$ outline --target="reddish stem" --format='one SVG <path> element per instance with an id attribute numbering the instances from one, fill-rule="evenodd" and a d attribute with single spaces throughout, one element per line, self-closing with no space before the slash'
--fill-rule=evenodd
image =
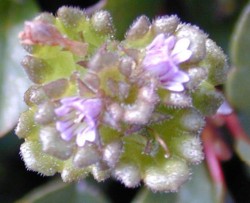
<path id="1" fill-rule="evenodd" d="M 232 135 L 235 139 L 241 139 L 249 142 L 249 138 L 245 131 L 244 130 L 241 126 L 241 124 L 236 114 L 234 113 L 231 114 L 226 116 L 223 116 L 227 127 L 230 131 Z"/>
<path id="2" fill-rule="evenodd" d="M 224 187 L 225 184 L 224 177 L 221 167 L 220 162 L 215 150 L 214 143 L 216 136 L 217 132 L 214 130 L 212 125 L 208 122 L 208 123 L 203 132 L 202 137 L 204 145 L 204 148 L 207 164 L 212 178 L 215 183 L 220 185 Z"/>

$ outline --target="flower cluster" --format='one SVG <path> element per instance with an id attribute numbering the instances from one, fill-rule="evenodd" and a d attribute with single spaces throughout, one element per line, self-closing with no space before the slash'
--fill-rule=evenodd
<path id="1" fill-rule="evenodd" d="M 114 34 L 111 16 L 107 11 L 98 11 L 89 17 L 81 10 L 69 7 L 63 7 L 59 9 L 56 17 L 47 13 L 41 14 L 32 21 L 26 23 L 23 31 L 19 35 L 21 43 L 29 54 L 23 61 L 23 65 L 26 72 L 33 84 L 25 93 L 24 97 L 29 109 L 21 114 L 15 133 L 26 141 L 21 145 L 21 154 L 28 169 L 33 170 L 45 175 L 53 175 L 57 172 L 61 173 L 62 179 L 66 182 L 82 179 L 91 173 L 97 181 L 102 181 L 111 176 L 115 177 L 128 187 L 136 187 L 143 181 L 152 191 L 176 191 L 191 176 L 189 165 L 201 163 L 203 156 L 202 144 L 199 136 L 205 124 L 204 118 L 209 115 L 214 115 L 224 100 L 224 96 L 214 87 L 223 83 L 227 70 L 226 58 L 220 48 L 197 27 L 181 23 L 177 16 L 163 16 L 150 23 L 146 16 L 141 16 L 135 21 L 127 32 L 124 40 L 120 42 L 112 38 Z"/>

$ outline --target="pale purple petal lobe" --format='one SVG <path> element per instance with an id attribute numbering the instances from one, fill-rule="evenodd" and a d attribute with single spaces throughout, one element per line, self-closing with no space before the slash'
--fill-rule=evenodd
<path id="1" fill-rule="evenodd" d="M 182 63 L 186 61 L 191 57 L 192 53 L 190 50 L 187 50 L 183 51 L 180 53 L 173 55 L 172 58 L 175 63 L 178 64 Z"/>
<path id="2" fill-rule="evenodd" d="M 168 82 L 165 86 L 165 88 L 171 90 L 169 91 L 173 91 L 180 92 L 184 90 L 184 86 L 180 83 L 176 82 Z"/>
<path id="3" fill-rule="evenodd" d="M 184 50 L 187 50 L 190 44 L 190 40 L 186 38 L 181 38 L 183 39 L 178 40 L 175 45 L 174 49 L 172 50 L 172 54 L 175 54 L 180 53 Z"/>
<path id="4" fill-rule="evenodd" d="M 232 109 L 227 101 L 224 101 L 217 111 L 217 114 L 226 115 L 228 115 L 232 113 L 233 111 L 233 109 Z"/>

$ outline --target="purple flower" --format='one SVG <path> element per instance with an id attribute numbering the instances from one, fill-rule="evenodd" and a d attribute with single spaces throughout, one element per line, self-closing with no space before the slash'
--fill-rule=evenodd
<path id="1" fill-rule="evenodd" d="M 78 146 L 84 146 L 86 141 L 93 142 L 99 137 L 97 128 L 98 122 L 98 118 L 101 112 L 102 108 L 102 101 L 97 98 L 89 99 L 85 99 L 77 97 L 70 97 L 63 99 L 60 101 L 62 105 L 58 108 L 54 110 L 59 120 L 56 122 L 56 127 L 59 132 L 61 132 L 61 136 L 63 140 L 67 141 L 71 140 L 76 135 L 76 142 Z"/>
<path id="2" fill-rule="evenodd" d="M 156 76 L 159 80 L 163 88 L 173 91 L 179 92 L 184 90 L 183 82 L 184 83 L 189 81 L 189 76 L 184 71 L 180 70 L 179 65 L 180 64 L 186 61 L 191 57 L 192 53 L 188 48 L 190 44 L 190 39 L 184 38 L 177 40 L 175 36 L 171 36 L 167 37 L 163 34 L 158 34 L 155 38 L 146 48 L 146 54 L 142 64 L 145 71 L 146 71 Z"/>

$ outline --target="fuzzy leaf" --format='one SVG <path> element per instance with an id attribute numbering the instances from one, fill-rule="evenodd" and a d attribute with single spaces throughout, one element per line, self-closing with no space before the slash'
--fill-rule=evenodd
<path id="1" fill-rule="evenodd" d="M 1 1 L 0 12 L 0 20 L 1 18 L 0 27 L 0 88 L 0 137 L 6 133 L 13 128 L 17 121 L 20 113 L 24 110 L 25 106 L 23 102 L 23 93 L 27 88 L 29 84 L 28 80 L 23 70 L 20 66 L 20 62 L 24 55 L 24 51 L 19 43 L 17 36 L 19 32 L 22 28 L 23 21 L 32 17 L 37 11 L 37 7 L 32 0 L 20 1 L 4 0 L 6 1 Z"/>

